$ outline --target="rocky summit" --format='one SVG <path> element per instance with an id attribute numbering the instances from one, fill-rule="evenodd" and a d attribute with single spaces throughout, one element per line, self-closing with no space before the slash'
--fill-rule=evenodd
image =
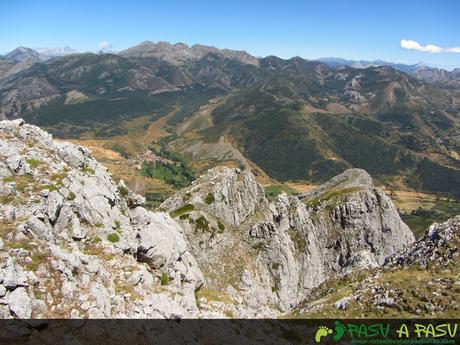
<path id="1" fill-rule="evenodd" d="M 166 214 L 149 212 L 142 207 L 143 199 L 130 193 L 122 183 L 116 185 L 104 167 L 96 162 L 86 148 L 53 141 L 50 135 L 36 127 L 25 124 L 22 120 L 0 123 L 1 169 L 1 207 L 2 269 L 0 279 L 2 286 L 1 313 L 3 317 L 101 317 L 176 317 L 195 316 L 198 311 L 193 293 L 203 284 L 203 276 L 194 258 L 188 250 L 181 228 Z"/>
<path id="2" fill-rule="evenodd" d="M 84 147 L 53 140 L 51 135 L 19 119 L 0 123 L 0 317 L 8 318 L 233 318 L 279 317 L 300 310 L 310 310 L 320 288 L 334 279 L 359 272 L 373 272 L 386 269 L 401 270 L 413 263 L 423 264 L 427 260 L 457 259 L 457 247 L 447 247 L 452 238 L 458 238 L 458 218 L 443 225 L 433 225 L 418 243 L 388 197 L 376 188 L 367 172 L 360 169 L 349 169 L 308 193 L 293 195 L 281 194 L 270 202 L 265 196 L 264 190 L 250 171 L 219 166 L 212 169 L 162 203 L 156 211 L 146 210 L 144 198 L 131 192 L 122 181 L 115 183 L 108 171 L 91 156 L 91 152 Z"/>

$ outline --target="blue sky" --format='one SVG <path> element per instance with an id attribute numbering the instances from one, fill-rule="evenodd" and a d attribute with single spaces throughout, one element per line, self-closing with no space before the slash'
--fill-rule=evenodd
<path id="1" fill-rule="evenodd" d="M 450 69 L 460 66 L 460 53 L 453 52 L 460 46 L 460 0 L 434 1 L 391 0 L 381 1 L 376 0 L 268 1 L 219 1 L 166 1 L 116 1 L 72 1 L 68 0 L 52 1 L 33 1 L 1 0 L 0 5 L 0 53 L 5 53 L 20 45 L 34 48 L 43 47 L 69 46 L 80 51 L 96 51 L 101 42 L 108 42 L 115 51 L 121 50 L 145 40 L 179 42 L 190 44 L 200 43 L 225 48 L 245 50 L 256 56 L 276 55 L 285 58 L 296 56 L 311 58 L 330 56 L 354 59 L 382 59 L 395 62 L 414 63 L 422 61 L 432 65 Z M 405 46 L 413 49 L 401 49 L 402 39 L 409 40 Z"/>

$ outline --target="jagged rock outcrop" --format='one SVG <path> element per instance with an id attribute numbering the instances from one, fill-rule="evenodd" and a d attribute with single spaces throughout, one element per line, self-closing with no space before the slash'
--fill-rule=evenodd
<path id="1" fill-rule="evenodd" d="M 91 157 L 90 151 L 83 147 L 53 141 L 51 136 L 37 127 L 25 124 L 22 120 L 0 122 L 0 230 L 1 234 L 0 259 L 0 315 L 5 318 L 10 317 L 28 318 L 33 317 L 189 317 L 197 315 L 194 291 L 202 285 L 202 274 L 183 237 L 182 230 L 167 214 L 149 212 L 141 206 L 143 199 L 130 193 L 122 183 L 118 187 L 112 180 L 109 173 Z"/>
<path id="2" fill-rule="evenodd" d="M 293 311 L 297 316 L 312 317 L 341 317 L 345 318 L 356 317 L 396 317 L 402 314 L 412 317 L 429 316 L 435 318 L 458 315 L 460 308 L 460 302 L 458 295 L 460 282 L 458 278 L 460 273 L 460 254 L 458 249 L 460 242 L 460 215 L 440 224 L 436 223 L 430 226 L 422 237 L 411 245 L 387 259 L 384 265 L 371 270 L 341 274 L 336 276 L 332 282 L 327 281 L 323 284 L 312 294 L 312 298 L 307 300 Z"/>
<path id="3" fill-rule="evenodd" d="M 387 266 L 396 266 L 394 265 L 408 266 L 415 263 L 425 267 L 430 264 L 439 264 L 446 265 L 455 257 L 459 258 L 460 232 L 460 216 L 457 216 L 442 223 L 434 223 L 427 229 L 423 237 L 418 240 L 411 246 L 405 249 L 400 255 L 389 258 L 386 263 Z"/>
<path id="4" fill-rule="evenodd" d="M 388 257 L 415 241 L 412 232 L 401 220 L 390 199 L 374 187 L 371 178 L 365 171 L 357 169 L 348 170 L 310 193 L 296 197 L 283 194 L 270 204 L 264 196 L 262 187 L 258 185 L 250 172 L 220 167 L 209 171 L 192 185 L 164 202 L 161 207 L 169 212 L 183 227 L 191 249 L 204 273 L 207 288 L 220 291 L 227 291 L 231 298 L 255 308 L 272 304 L 283 310 L 288 310 L 307 297 L 310 291 L 333 274 L 358 267 L 365 268 L 382 265 Z"/>
<path id="5" fill-rule="evenodd" d="M 257 209 L 268 206 L 265 197 L 263 188 L 257 184 L 253 175 L 248 171 L 241 171 L 238 169 L 231 169 L 224 167 L 217 167 L 194 182 L 192 187 L 185 190 L 177 194 L 163 203 L 161 207 L 170 210 L 175 210 L 184 205 L 199 205 L 200 209 L 219 218 L 229 225 L 237 227 L 245 221 L 249 215 L 254 214 Z"/>
<path id="6" fill-rule="evenodd" d="M 0 122 L 0 317 L 100 317 L 276 317 L 283 311 L 288 311 L 309 297 L 313 290 L 332 276 L 354 270 L 379 267 L 415 241 L 411 231 L 401 220 L 389 198 L 374 187 L 371 177 L 364 170 L 354 169 L 348 170 L 311 192 L 297 196 L 282 194 L 270 203 L 250 171 L 219 167 L 210 170 L 190 186 L 172 196 L 160 206 L 161 212 L 151 212 L 143 208 L 144 199 L 128 190 L 122 181 L 115 185 L 106 169 L 93 159 L 89 150 L 84 147 L 53 141 L 51 136 L 38 128 L 18 120 Z M 434 236 L 433 229 L 433 252 L 442 244 Z M 426 249 L 419 249 L 420 255 L 427 256 Z"/>

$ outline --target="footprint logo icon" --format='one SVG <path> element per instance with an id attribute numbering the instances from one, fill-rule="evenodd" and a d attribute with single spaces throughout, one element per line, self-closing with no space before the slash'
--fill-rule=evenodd
<path id="1" fill-rule="evenodd" d="M 336 341 L 340 340 L 344 335 L 346 329 L 344 324 L 339 321 L 335 321 L 335 334 L 333 338 Z"/>
<path id="2" fill-rule="evenodd" d="M 325 326 L 320 326 L 317 331 L 315 335 L 315 341 L 318 343 L 320 343 L 322 338 L 325 336 L 331 335 L 333 332 L 333 330 Z"/>

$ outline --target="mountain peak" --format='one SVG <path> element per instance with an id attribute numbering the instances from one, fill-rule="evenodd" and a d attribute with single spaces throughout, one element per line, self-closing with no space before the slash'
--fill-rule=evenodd
<path id="1" fill-rule="evenodd" d="M 36 62 L 45 61 L 51 58 L 77 53 L 76 50 L 67 46 L 63 47 L 52 47 L 38 48 L 34 49 L 22 46 L 20 46 L 11 51 L 3 57 L 9 59 L 20 62 L 28 60 Z"/>
<path id="2" fill-rule="evenodd" d="M 16 61 L 32 60 L 39 61 L 43 60 L 43 59 L 38 52 L 30 48 L 22 46 L 20 46 L 15 49 L 4 56 L 5 58 L 10 59 Z"/>
<path id="3" fill-rule="evenodd" d="M 196 44 L 190 47 L 187 44 L 180 42 L 174 44 L 164 41 L 160 41 L 156 43 L 149 41 L 145 41 L 137 45 L 127 49 L 119 53 L 122 56 L 129 58 L 156 58 L 165 61 L 174 65 L 180 65 L 189 60 L 199 60 L 209 53 L 218 53 L 228 58 L 234 59 L 246 64 L 258 65 L 258 59 L 244 51 L 240 51 L 225 49 L 220 49 L 215 47 L 198 44 Z"/>

